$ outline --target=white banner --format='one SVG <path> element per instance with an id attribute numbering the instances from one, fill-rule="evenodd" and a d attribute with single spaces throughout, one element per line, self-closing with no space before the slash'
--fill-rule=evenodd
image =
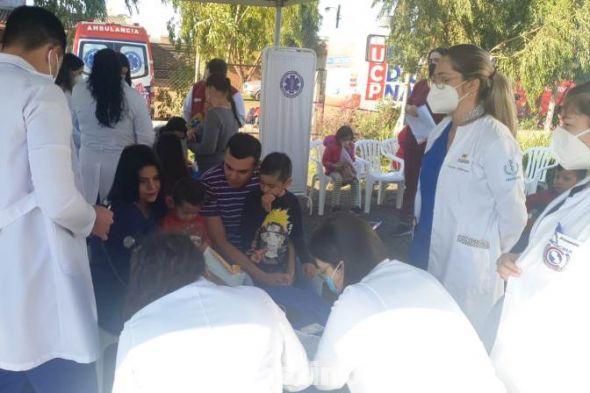
<path id="1" fill-rule="evenodd" d="M 293 182 L 290 191 L 296 194 L 302 194 L 306 191 L 310 136 L 315 82 L 316 57 L 315 52 L 309 49 L 291 48 L 278 48 L 272 47 L 265 49 L 263 54 L 261 107 L 260 124 L 260 138 L 263 150 L 263 155 L 277 151 L 286 153 L 291 159 L 293 166 Z"/>

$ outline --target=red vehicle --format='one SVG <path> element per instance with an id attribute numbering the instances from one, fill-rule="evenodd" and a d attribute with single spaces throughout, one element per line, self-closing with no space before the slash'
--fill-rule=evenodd
<path id="1" fill-rule="evenodd" d="M 132 86 L 145 97 L 149 106 L 152 96 L 151 90 L 153 85 L 154 73 L 152 53 L 148 35 L 143 27 L 136 25 L 122 25 L 109 23 L 91 22 L 81 22 L 76 25 L 76 29 L 73 46 L 73 52 L 85 62 L 84 74 L 89 74 L 93 62 L 94 54 L 101 49 L 108 48 L 124 54 L 129 59 Z"/>

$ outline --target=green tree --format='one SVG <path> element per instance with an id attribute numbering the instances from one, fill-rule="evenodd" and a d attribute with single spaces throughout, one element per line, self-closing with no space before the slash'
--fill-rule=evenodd
<path id="1" fill-rule="evenodd" d="M 390 42 L 393 49 L 391 61 L 416 71 L 430 49 L 439 46 L 449 46 L 461 43 L 473 43 L 489 50 L 496 59 L 498 68 L 514 80 L 519 80 L 527 91 L 531 102 L 541 94 L 545 86 L 551 85 L 558 80 L 577 80 L 588 77 L 590 70 L 590 0 L 378 0 L 374 0 L 373 5 L 380 6 L 383 14 L 392 15 Z"/>
<path id="2" fill-rule="evenodd" d="M 105 0 L 35 0 L 34 4 L 45 8 L 56 14 L 64 24 L 67 32 L 71 32 L 75 27 L 76 23 L 83 20 L 102 19 L 107 16 L 106 9 Z"/>
<path id="3" fill-rule="evenodd" d="M 200 2 L 190 2 L 182 0 L 169 0 L 180 14 L 180 26 L 169 25 L 170 34 L 176 43 L 183 43 L 193 53 L 198 52 L 200 57 L 204 59 L 209 59 L 217 57 L 226 59 L 231 64 L 259 65 L 261 63 L 262 49 L 273 44 L 274 22 L 274 8 L 239 5 L 215 4 L 204 4 Z M 309 4 L 286 7 L 283 11 L 283 22 L 281 30 L 281 44 L 287 46 L 306 47 L 315 49 L 318 41 L 317 36 L 320 19 L 316 2 Z M 251 67 L 248 72 L 238 66 L 236 70 L 242 80 L 247 80 L 255 70 Z M 179 30 L 178 36 L 174 36 L 174 32 L 178 26 Z"/>

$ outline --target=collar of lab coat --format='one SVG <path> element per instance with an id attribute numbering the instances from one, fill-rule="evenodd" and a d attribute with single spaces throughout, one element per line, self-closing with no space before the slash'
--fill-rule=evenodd
<path id="1" fill-rule="evenodd" d="M 5 63 L 17 66 L 28 71 L 32 73 L 38 74 L 49 78 L 49 75 L 38 72 L 31 64 L 22 58 L 22 57 L 5 53 L 0 53 L 0 63 Z"/>
<path id="2" fill-rule="evenodd" d="M 545 209 L 541 215 L 537 219 L 534 224 L 532 230 L 531 228 L 531 233 L 537 230 L 536 228 L 545 216 L 547 212 L 552 211 L 553 207 L 560 203 L 569 197 L 570 191 L 575 187 L 590 183 L 590 176 L 588 176 L 582 180 L 575 185 L 571 188 L 561 194 L 547 205 Z M 577 195 L 584 194 L 582 191 L 581 193 Z"/>

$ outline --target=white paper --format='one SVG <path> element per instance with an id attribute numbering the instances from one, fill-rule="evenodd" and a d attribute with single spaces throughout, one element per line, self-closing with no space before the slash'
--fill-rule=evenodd
<path id="1" fill-rule="evenodd" d="M 416 108 L 418 117 L 415 117 L 409 114 L 406 115 L 406 121 L 418 143 L 424 142 L 427 138 L 429 134 L 436 125 L 426 105 L 423 105 Z"/>

